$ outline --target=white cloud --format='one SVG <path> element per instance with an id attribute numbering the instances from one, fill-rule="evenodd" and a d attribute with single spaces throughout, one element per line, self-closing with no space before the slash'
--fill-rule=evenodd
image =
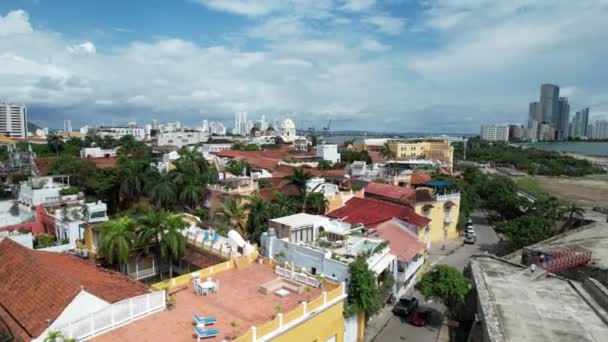
<path id="1" fill-rule="evenodd" d="M 360 44 L 361 49 L 372 52 L 383 52 L 389 50 L 391 47 L 387 45 L 383 44 L 376 40 L 371 38 L 367 38 L 363 40 L 362 39 L 361 46 Z"/>
<path id="2" fill-rule="evenodd" d="M 342 6 L 340 7 L 342 10 L 354 12 L 358 12 L 369 9 L 371 7 L 376 3 L 376 0 L 344 0 Z"/>
<path id="3" fill-rule="evenodd" d="M 266 0 L 262 1 L 256 0 L 194 0 L 194 1 L 202 4 L 212 9 L 240 15 L 251 16 L 260 16 L 268 14 L 282 8 L 281 0 Z"/>
<path id="4" fill-rule="evenodd" d="M 269 20 L 265 20 L 260 24 L 253 27 L 249 30 L 249 35 L 254 38 L 258 38 L 268 40 L 276 40 L 283 39 L 287 37 L 295 37 L 302 36 L 307 30 L 304 23 L 300 18 L 291 16 L 287 17 L 280 17 L 270 18 Z"/>
<path id="5" fill-rule="evenodd" d="M 394 35 L 400 34 L 403 31 L 405 23 L 405 19 L 386 15 L 372 15 L 374 16 L 369 16 L 363 19 L 363 22 L 373 26 L 379 31 L 383 33 Z"/>
<path id="6" fill-rule="evenodd" d="M 4 16 L 0 16 L 0 36 L 31 33 L 32 32 L 32 28 L 29 22 L 29 17 L 28 13 L 22 10 L 16 10 L 10 12 Z"/>
<path id="7" fill-rule="evenodd" d="M 96 52 L 96 48 L 95 46 L 92 42 L 88 41 L 83 43 L 68 46 L 67 49 L 70 53 L 75 54 L 85 55 L 90 54 L 95 54 Z"/>

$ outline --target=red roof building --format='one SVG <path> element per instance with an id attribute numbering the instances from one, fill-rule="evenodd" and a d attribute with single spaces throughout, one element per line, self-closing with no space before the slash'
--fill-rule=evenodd
<path id="1" fill-rule="evenodd" d="M 414 256 L 416 256 L 424 246 L 423 242 L 419 241 L 418 236 L 409 230 L 405 224 L 396 219 L 392 219 L 376 226 L 367 236 L 376 237 L 388 241 L 391 253 L 396 256 L 399 261 L 404 262 L 410 262 Z"/>
<path id="2" fill-rule="evenodd" d="M 52 323 L 58 319 L 69 305 L 75 302 L 76 297 L 84 291 L 100 300 L 112 303 L 147 293 L 147 287 L 119 273 L 98 267 L 91 262 L 76 256 L 67 254 L 35 251 L 22 246 L 6 237 L 0 244 L 0 317 L 19 340 L 31 340 L 40 336 Z M 84 313 L 92 308 L 80 308 Z"/>
<path id="3" fill-rule="evenodd" d="M 415 172 L 411 175 L 411 179 L 410 183 L 413 185 L 421 185 L 432 180 L 432 179 L 431 175 L 425 172 Z"/>
<path id="4" fill-rule="evenodd" d="M 398 205 L 368 198 L 361 198 L 353 197 L 346 202 L 345 205 L 326 214 L 326 216 L 342 220 L 352 224 L 362 224 L 368 227 L 374 227 L 393 218 L 397 218 L 405 222 L 413 225 L 420 229 L 425 227 L 430 223 L 430 219 L 417 214 L 410 208 L 406 206 Z"/>
<path id="5" fill-rule="evenodd" d="M 102 157 L 100 158 L 80 158 L 81 161 L 85 162 L 89 162 L 94 163 L 96 167 L 101 169 L 110 168 L 117 168 L 118 164 L 117 158 L 111 157 L 106 158 Z M 39 175 L 47 175 L 48 171 L 56 157 L 45 157 L 43 158 L 36 158 L 35 161 L 36 168 Z"/>
<path id="6" fill-rule="evenodd" d="M 415 196 L 415 190 L 413 189 L 387 184 L 378 183 L 374 182 L 369 182 L 365 187 L 365 197 L 381 199 L 400 204 L 406 204 L 413 203 Z"/>

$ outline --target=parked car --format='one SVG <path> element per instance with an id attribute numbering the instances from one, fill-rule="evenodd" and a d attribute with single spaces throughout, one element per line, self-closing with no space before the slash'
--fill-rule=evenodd
<path id="1" fill-rule="evenodd" d="M 410 321 L 412 325 L 419 326 L 425 326 L 427 322 L 430 315 L 430 311 L 415 310 Z"/>
<path id="2" fill-rule="evenodd" d="M 401 317 L 406 317 L 415 310 L 418 306 L 418 301 L 416 297 L 406 298 L 403 297 L 399 299 L 399 300 L 392 310 L 393 314 L 394 314 Z"/>
<path id="3" fill-rule="evenodd" d="M 474 235 L 465 235 L 464 242 L 465 243 L 470 244 L 474 244 L 476 241 L 476 236 Z"/>

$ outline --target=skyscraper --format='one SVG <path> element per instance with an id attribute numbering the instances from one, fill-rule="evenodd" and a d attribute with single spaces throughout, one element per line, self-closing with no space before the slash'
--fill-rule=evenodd
<path id="1" fill-rule="evenodd" d="M 72 132 L 72 129 L 71 120 L 64 120 L 64 132 Z"/>
<path id="2" fill-rule="evenodd" d="M 575 116 L 573 120 L 574 132 L 573 137 L 589 137 L 590 133 L 587 129 L 589 125 L 589 109 L 588 107 L 576 112 Z"/>
<path id="3" fill-rule="evenodd" d="M 541 121 L 547 123 L 551 123 L 555 124 L 557 122 L 557 118 L 559 111 L 558 105 L 559 99 L 559 87 L 555 85 L 549 84 L 542 84 L 541 87 L 540 105 L 541 107 Z"/>
<path id="4" fill-rule="evenodd" d="M 537 140 L 538 134 L 538 127 L 542 120 L 542 115 L 540 102 L 531 102 L 529 106 L 529 114 L 527 128 L 526 132 L 527 137 L 526 138 L 533 141 Z"/>
<path id="5" fill-rule="evenodd" d="M 557 112 L 556 116 L 554 117 L 553 124 L 556 134 L 556 139 L 561 140 L 567 139 L 568 135 L 569 122 L 570 110 L 570 106 L 566 97 L 560 97 L 558 101 Z"/>
<path id="6" fill-rule="evenodd" d="M 28 119 L 27 118 L 27 110 L 25 106 L 26 105 L 12 104 L 0 102 L 0 135 L 4 135 L 8 137 L 25 139 L 28 135 L 27 126 Z"/>

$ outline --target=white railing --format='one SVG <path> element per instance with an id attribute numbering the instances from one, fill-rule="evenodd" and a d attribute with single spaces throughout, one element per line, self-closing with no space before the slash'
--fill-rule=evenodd
<path id="1" fill-rule="evenodd" d="M 404 282 L 408 280 L 423 264 L 424 262 L 424 257 L 420 257 L 415 261 L 410 262 L 404 272 L 398 272 L 398 277 L 400 281 Z"/>
<path id="2" fill-rule="evenodd" d="M 124 300 L 113 304 L 97 312 L 79 320 L 71 322 L 64 326 L 57 329 L 67 338 L 73 338 L 79 341 L 102 333 L 117 327 L 125 323 L 145 316 L 158 311 L 164 310 L 166 306 L 165 297 L 165 291 L 159 291 Z"/>
<path id="3" fill-rule="evenodd" d="M 169 265 L 162 265 L 160 266 L 155 266 L 150 268 L 144 269 L 140 269 L 134 272 L 129 273 L 129 277 L 133 278 L 133 279 L 137 280 L 153 276 L 157 274 L 162 271 L 165 271 L 169 269 Z"/>
<path id="4" fill-rule="evenodd" d="M 437 202 L 438 201 L 458 200 L 460 200 L 460 195 L 459 191 L 454 193 L 440 195 L 436 195 Z"/>
<path id="5" fill-rule="evenodd" d="M 321 286 L 321 282 L 315 278 L 309 276 L 304 273 L 300 273 L 293 271 L 287 269 L 280 266 L 275 266 L 275 273 L 279 275 L 296 281 L 317 288 Z"/>

